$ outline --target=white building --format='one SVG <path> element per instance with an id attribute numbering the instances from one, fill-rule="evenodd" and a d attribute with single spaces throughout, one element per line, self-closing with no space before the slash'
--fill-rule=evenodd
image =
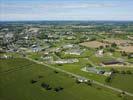
<path id="1" fill-rule="evenodd" d="M 102 50 L 98 50 L 96 53 L 96 56 L 100 56 L 99 57 L 103 56 L 104 50 L 103 52 L 103 48 Z"/>
<path id="2" fill-rule="evenodd" d="M 68 45 L 64 45 L 63 48 L 68 49 L 66 48 L 71 48 L 75 45 L 71 44 L 66 44 Z"/>
<path id="3" fill-rule="evenodd" d="M 77 50 L 75 49 L 73 50 L 69 50 L 65 52 L 65 54 L 76 55 L 81 55 L 82 51 L 81 50 Z"/>
<path id="4" fill-rule="evenodd" d="M 60 60 L 55 61 L 53 62 L 57 64 L 61 64 L 74 63 L 79 62 L 79 60 L 77 59 L 62 59 Z"/>

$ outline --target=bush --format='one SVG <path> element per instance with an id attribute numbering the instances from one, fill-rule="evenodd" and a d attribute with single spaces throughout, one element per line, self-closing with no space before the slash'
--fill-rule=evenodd
<path id="1" fill-rule="evenodd" d="M 39 79 L 44 77 L 41 75 L 38 76 Z"/>
<path id="2" fill-rule="evenodd" d="M 54 73 L 57 73 L 55 74 L 59 73 L 59 72 L 55 70 Z"/>
<path id="3" fill-rule="evenodd" d="M 124 51 L 120 53 L 122 54 L 121 55 L 123 56 L 127 56 L 128 54 Z"/>
<path id="4" fill-rule="evenodd" d="M 133 58 L 133 55 L 132 57 L 133 54 L 129 54 L 128 55 L 128 59 L 129 59 Z"/>
<path id="5" fill-rule="evenodd" d="M 91 81 L 86 82 L 87 85 L 92 86 L 92 85 Z"/>
<path id="6" fill-rule="evenodd" d="M 41 86 L 47 90 L 51 90 L 52 88 L 48 85 L 50 84 L 45 83 L 42 83 Z"/>
<path id="7" fill-rule="evenodd" d="M 101 90 L 101 88 L 99 87 L 95 88 L 98 90 Z"/>
<path id="8" fill-rule="evenodd" d="M 118 97 L 122 97 L 121 92 L 120 94 L 119 92 Z"/>
<path id="9" fill-rule="evenodd" d="M 78 84 L 82 83 L 80 81 L 76 80 L 76 83 Z"/>
<path id="10" fill-rule="evenodd" d="M 32 85 L 33 84 L 37 82 L 36 80 L 31 80 Z"/>
<path id="11" fill-rule="evenodd" d="M 63 90 L 63 88 L 61 87 L 57 87 L 53 89 L 55 90 L 54 91 L 58 92 Z"/>
<path id="12" fill-rule="evenodd" d="M 113 73 L 119 73 L 119 71 L 113 68 L 112 68 L 109 70 Z"/>
<path id="13" fill-rule="evenodd" d="M 107 83 L 109 83 L 111 81 L 111 77 L 110 76 L 106 78 L 105 81 Z"/>
<path id="14" fill-rule="evenodd" d="M 116 43 L 112 43 L 111 46 L 111 47 L 116 48 L 117 46 L 117 44 Z"/>
<path id="15" fill-rule="evenodd" d="M 101 46 L 98 48 L 102 49 L 105 47 Z"/>
<path id="16" fill-rule="evenodd" d="M 36 60 L 40 60 L 38 58 L 34 58 Z"/>
<path id="17" fill-rule="evenodd" d="M 126 74 L 126 72 L 125 71 L 121 71 L 121 74 Z"/>
<path id="18" fill-rule="evenodd" d="M 115 52 L 115 49 L 111 48 L 108 50 L 111 52 Z"/>
<path id="19" fill-rule="evenodd" d="M 127 70 L 126 72 L 127 74 L 131 74 L 133 73 L 129 70 Z"/>

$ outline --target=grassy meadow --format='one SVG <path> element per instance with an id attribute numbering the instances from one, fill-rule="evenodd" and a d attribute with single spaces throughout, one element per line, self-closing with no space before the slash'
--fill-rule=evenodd
<path id="1" fill-rule="evenodd" d="M 20 59 L 19 58 L 15 59 L 7 59 L 9 60 L 3 59 L 5 60 L 0 60 L 0 69 L 2 69 L 0 73 L 0 100 L 108 100 L 132 100 L 132 98 L 127 96 L 121 97 L 118 96 L 118 93 L 108 90 L 102 88 L 100 89 L 93 86 L 89 86 L 83 83 L 79 84 L 76 83 L 74 79 L 63 73 L 59 72 L 57 73 L 53 70 L 46 67 L 42 65 L 36 64 L 30 61 L 24 59 Z M 48 83 L 51 88 L 50 90 L 46 90 L 45 88 L 40 85 L 43 83 Z M 60 91 L 56 92 L 54 88 L 60 87 L 64 88 Z M 32 84 L 32 80 L 34 80 L 34 81 Z"/>

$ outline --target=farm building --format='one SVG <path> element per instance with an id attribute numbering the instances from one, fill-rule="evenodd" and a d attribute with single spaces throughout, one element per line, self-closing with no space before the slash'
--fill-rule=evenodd
<path id="1" fill-rule="evenodd" d="M 82 51 L 77 49 L 70 49 L 72 50 L 68 50 L 64 53 L 66 54 L 75 55 L 81 55 Z"/>
<path id="2" fill-rule="evenodd" d="M 75 45 L 72 44 L 68 44 L 63 46 L 64 49 L 71 48 Z"/>
<path id="3" fill-rule="evenodd" d="M 109 76 L 113 73 L 111 72 L 106 71 L 99 69 L 98 69 L 94 67 L 85 67 L 81 69 L 83 70 L 82 71 L 90 72 L 93 73 L 102 75 Z"/>
<path id="4" fill-rule="evenodd" d="M 120 65 L 124 65 L 126 63 L 119 61 L 114 61 L 116 60 L 112 61 L 114 60 L 110 61 L 105 61 L 101 63 L 104 65 L 114 65 L 119 64 Z"/>
<path id="5" fill-rule="evenodd" d="M 77 59 L 63 59 L 55 61 L 54 62 L 54 63 L 59 64 L 60 64 L 73 63 L 79 62 L 79 60 Z"/>

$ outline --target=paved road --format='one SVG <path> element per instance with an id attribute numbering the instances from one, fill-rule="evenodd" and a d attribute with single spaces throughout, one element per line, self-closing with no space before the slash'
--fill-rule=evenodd
<path id="1" fill-rule="evenodd" d="M 39 64 L 41 64 L 55 70 L 57 70 L 67 74 L 73 76 L 77 78 L 83 78 L 81 79 L 91 80 L 91 79 L 78 75 L 64 70 L 59 68 L 54 67 L 45 63 L 40 62 L 29 58 L 25 58 L 31 61 L 35 62 Z M 104 84 L 93 80 L 92 82 L 97 85 L 107 88 L 113 90 L 117 92 L 123 92 L 123 90 L 109 86 L 110 85 L 106 85 Z M 128 92 L 124 91 L 126 95 L 131 96 L 133 96 L 133 94 Z"/>

